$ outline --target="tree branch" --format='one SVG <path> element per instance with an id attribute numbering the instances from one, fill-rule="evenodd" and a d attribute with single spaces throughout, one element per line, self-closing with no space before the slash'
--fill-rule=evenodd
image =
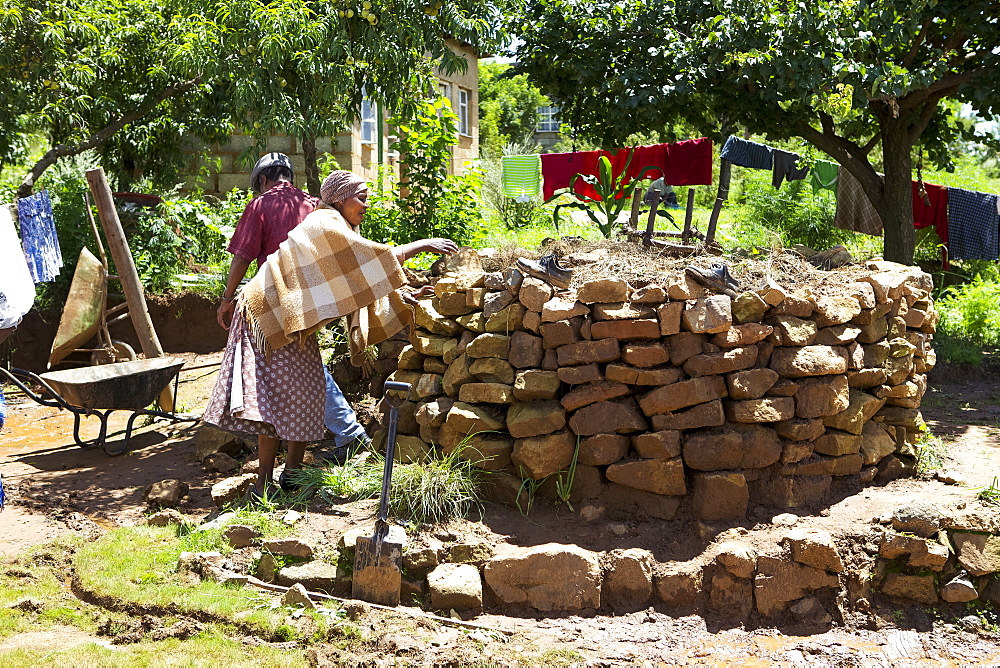
<path id="1" fill-rule="evenodd" d="M 981 75 L 987 74 L 989 70 L 985 66 L 964 72 L 945 75 L 925 88 L 913 91 L 898 99 L 900 112 L 909 110 L 925 103 L 930 97 L 935 96 L 939 99 L 954 92 L 960 86 Z"/>
<path id="2" fill-rule="evenodd" d="M 920 47 L 923 43 L 932 20 L 931 18 L 927 18 L 923 23 L 920 31 L 916 37 L 908 53 L 904 58 L 901 64 L 904 68 L 909 69 L 913 62 L 918 52 Z"/>
<path id="3" fill-rule="evenodd" d="M 194 79 L 170 86 L 154 97 L 148 99 L 133 111 L 126 113 L 105 127 L 86 138 L 74 144 L 61 144 L 53 147 L 40 158 L 24 178 L 17 191 L 17 197 L 22 198 L 32 195 L 34 185 L 45 170 L 57 162 L 59 158 L 77 154 L 100 145 L 127 125 L 146 116 L 158 105 L 168 98 L 187 92 L 196 86 L 202 80 L 200 75 Z"/>

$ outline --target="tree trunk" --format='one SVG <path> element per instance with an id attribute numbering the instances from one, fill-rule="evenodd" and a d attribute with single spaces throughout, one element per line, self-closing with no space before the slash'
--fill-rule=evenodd
<path id="1" fill-rule="evenodd" d="M 302 137 L 302 147 L 305 164 L 305 173 L 307 189 L 310 194 L 316 197 L 320 196 L 321 183 L 319 175 L 315 137 L 308 135 Z"/>
<path id="2" fill-rule="evenodd" d="M 884 224 L 884 259 L 909 265 L 913 263 L 915 244 L 915 235 L 913 223 L 912 194 L 912 165 L 910 153 L 912 145 L 908 136 L 906 122 L 898 118 L 880 119 L 882 137 L 883 159 L 885 174 L 882 198 L 872 200 Z"/>

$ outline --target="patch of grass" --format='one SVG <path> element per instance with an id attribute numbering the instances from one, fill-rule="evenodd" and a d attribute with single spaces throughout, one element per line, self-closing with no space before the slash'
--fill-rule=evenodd
<path id="1" fill-rule="evenodd" d="M 266 666 L 280 668 L 297 668 L 310 665 L 301 651 L 265 646 L 252 646 L 226 637 L 223 629 L 213 625 L 201 633 L 184 641 L 174 638 L 156 642 L 149 641 L 109 648 L 93 643 L 84 643 L 70 648 L 53 651 L 49 648 L 10 651 L 3 655 L 0 666 L 51 666 L 62 668 L 69 666 L 85 666 L 89 668 L 109 668 L 141 666 L 177 666 L 213 668 L 227 666 Z"/>
<path id="2" fill-rule="evenodd" d="M 538 665 L 557 667 L 566 667 L 570 666 L 581 665 L 586 662 L 586 657 L 574 650 L 562 649 L 549 649 L 542 654 L 538 659 Z"/>
<path id="3" fill-rule="evenodd" d="M 916 472 L 919 474 L 928 474 L 943 468 L 943 459 L 947 451 L 947 446 L 942 438 L 935 436 L 929 432 L 925 432 L 921 436 L 920 440 L 916 444 L 917 456 L 916 463 Z"/>
<path id="4" fill-rule="evenodd" d="M 996 506 L 1000 506 L 1000 478 L 994 476 L 992 483 L 988 486 L 983 488 L 978 492 L 977 497 L 984 505 Z"/>
<path id="5" fill-rule="evenodd" d="M 84 589 L 99 597 L 107 597 L 126 605 L 156 607 L 182 614 L 208 613 L 221 619 L 239 620 L 241 624 L 256 627 L 262 637 L 273 638 L 284 632 L 279 630 L 287 623 L 286 610 L 260 609 L 260 593 L 250 589 L 239 589 L 208 581 L 189 583 L 183 580 L 177 569 L 178 558 L 185 546 L 172 527 L 137 526 L 118 529 L 93 542 L 86 544 L 77 552 L 74 563 L 79 581 Z"/>
<path id="6" fill-rule="evenodd" d="M 198 525 L 182 525 L 177 531 L 183 551 L 219 551 L 226 554 L 232 551 L 227 541 L 223 540 L 222 536 L 226 528 L 233 524 L 237 524 L 249 526 L 265 538 L 278 538 L 290 535 L 294 529 L 280 521 L 277 512 L 247 508 L 234 510 L 234 516 L 218 528 L 202 530 Z"/>
<path id="7" fill-rule="evenodd" d="M 465 517 L 481 506 L 479 493 L 483 471 L 461 456 L 466 445 L 460 445 L 450 453 L 432 457 L 426 461 L 394 464 L 389 499 L 389 512 L 396 518 L 421 523 L 434 523 L 457 517 Z M 377 453 L 366 453 L 350 460 L 342 466 L 304 469 L 296 474 L 296 480 L 306 489 L 315 489 L 321 498 L 332 504 L 348 500 L 376 498 L 380 495 L 385 459 Z"/>

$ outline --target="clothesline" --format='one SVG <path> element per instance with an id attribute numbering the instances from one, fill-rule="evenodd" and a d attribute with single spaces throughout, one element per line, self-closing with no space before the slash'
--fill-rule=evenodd
<path id="1" fill-rule="evenodd" d="M 654 179 L 662 178 L 672 186 L 707 185 L 712 184 L 712 141 L 708 137 L 679 142 L 630 147 L 609 151 L 602 150 L 508 156 L 501 157 L 503 191 L 505 196 L 524 201 L 539 195 L 539 188 L 544 199 L 549 199 L 559 190 L 569 187 L 571 181 L 576 174 L 597 175 L 600 157 L 607 157 L 611 164 L 614 177 L 624 176 L 625 183 L 640 177 Z M 574 185 L 574 194 L 596 200 L 601 198 L 591 186 L 579 178 Z M 655 168 L 643 172 L 646 167 Z"/>
<path id="2" fill-rule="evenodd" d="M 1000 260 L 1000 198 L 996 195 L 913 180 L 912 185 L 912 204 L 915 228 L 934 227 L 946 251 L 944 262 L 945 269 L 949 259 L 971 259 Z M 808 172 L 814 193 L 823 187 L 837 193 L 837 211 L 834 224 L 839 228 L 878 236 L 883 234 L 882 221 L 857 180 L 846 170 L 840 170 L 838 164 L 817 159 L 811 169 L 796 167 L 800 155 L 730 135 L 721 153 L 721 158 L 743 167 L 773 170 L 772 184 L 778 188 L 783 180 L 802 179 Z"/>

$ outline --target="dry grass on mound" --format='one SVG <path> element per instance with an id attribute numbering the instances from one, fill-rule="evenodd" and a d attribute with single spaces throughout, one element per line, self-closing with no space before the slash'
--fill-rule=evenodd
<path id="1" fill-rule="evenodd" d="M 569 242 L 565 240 L 554 240 L 541 251 L 531 251 L 512 244 L 498 248 L 495 256 L 483 258 L 483 267 L 488 271 L 498 271 L 514 266 L 518 257 L 537 259 L 542 255 L 554 252 L 561 258 L 561 263 L 574 269 L 571 288 L 575 288 L 590 280 L 605 278 L 618 278 L 626 280 L 635 288 L 651 284 L 665 284 L 682 273 L 688 265 L 706 268 L 716 262 L 727 262 L 733 276 L 747 289 L 761 288 L 768 277 L 789 290 L 807 289 L 816 294 L 829 294 L 838 292 L 846 285 L 869 273 L 861 264 L 853 264 L 830 271 L 819 269 L 806 262 L 798 253 L 785 249 L 778 249 L 743 257 L 721 257 L 710 254 L 699 246 L 691 256 L 679 258 L 665 255 L 636 243 L 614 240 Z"/>

